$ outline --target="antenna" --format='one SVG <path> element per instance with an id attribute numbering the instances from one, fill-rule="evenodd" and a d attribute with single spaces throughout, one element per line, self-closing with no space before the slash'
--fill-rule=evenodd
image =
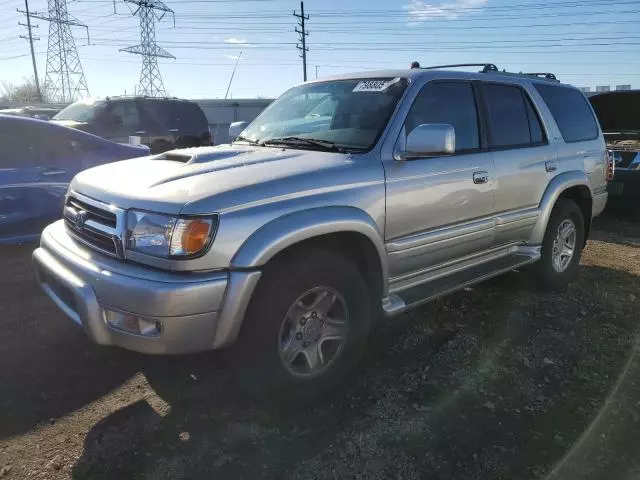
<path id="1" fill-rule="evenodd" d="M 138 7 L 131 14 L 139 16 L 140 22 L 141 44 L 125 48 L 120 51 L 144 56 L 137 94 L 152 97 L 162 97 L 166 95 L 156 58 L 176 58 L 156 44 L 155 22 L 162 20 L 166 13 L 175 13 L 160 0 L 123 0 L 128 3 Z"/>

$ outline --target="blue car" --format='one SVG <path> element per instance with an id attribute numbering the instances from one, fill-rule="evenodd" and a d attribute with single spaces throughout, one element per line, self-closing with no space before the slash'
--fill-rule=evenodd
<path id="1" fill-rule="evenodd" d="M 37 239 L 46 225 L 61 217 L 65 193 L 71 180 L 78 172 L 91 167 L 119 160 L 148 155 L 149 147 L 118 144 L 77 130 L 30 118 L 0 115 L 0 244 L 22 243 Z"/>

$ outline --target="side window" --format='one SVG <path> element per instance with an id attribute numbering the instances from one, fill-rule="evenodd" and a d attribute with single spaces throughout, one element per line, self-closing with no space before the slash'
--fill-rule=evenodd
<path id="1" fill-rule="evenodd" d="M 428 83 L 417 96 L 405 121 L 405 129 L 407 134 L 419 125 L 433 123 L 441 123 L 453 125 L 455 132 L 456 152 L 479 148 L 479 126 L 474 94 L 471 84 L 463 82 L 453 82 L 449 83 Z"/>
<path id="2" fill-rule="evenodd" d="M 29 128 L 21 123 L 19 124 L 10 120 L 0 120 L 0 169 L 11 168 L 17 168 L 31 166 L 35 164 L 35 159 L 33 149 L 33 145 L 26 142 L 28 137 L 26 132 Z"/>
<path id="3" fill-rule="evenodd" d="M 530 99 L 526 98 L 525 101 L 526 104 L 532 143 L 536 144 L 540 144 L 546 142 L 546 136 L 543 129 L 540 119 L 531 102 Z"/>
<path id="4" fill-rule="evenodd" d="M 530 131 L 529 117 L 524 97 L 520 88 L 506 85 L 486 84 L 483 89 L 488 112 L 490 143 L 492 147 L 513 147 L 526 145 L 533 143 Z"/>
<path id="5" fill-rule="evenodd" d="M 134 102 L 120 102 L 115 104 L 111 109 L 109 116 L 115 125 L 123 125 L 129 127 L 137 127 L 140 123 L 140 117 L 136 106 Z"/>
<path id="6" fill-rule="evenodd" d="M 535 87 L 543 98 L 556 122 L 565 141 L 570 143 L 597 139 L 599 133 L 598 126 L 590 107 L 586 99 L 582 93 L 575 89 L 554 85 L 535 84 Z"/>

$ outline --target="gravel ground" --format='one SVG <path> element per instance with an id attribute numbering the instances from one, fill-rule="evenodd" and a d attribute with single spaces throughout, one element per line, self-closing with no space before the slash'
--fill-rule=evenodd
<path id="1" fill-rule="evenodd" d="M 360 369 L 340 390 L 303 407 L 264 407 L 233 388 L 233 372 L 224 353 L 184 357 L 157 358 L 93 346 L 39 291 L 31 274 L 30 246 L 1 249 L 0 324 L 0 479 L 179 479 L 183 478 L 402 479 L 640 479 L 640 360 L 636 357 L 640 261 L 640 228 L 633 220 L 605 218 L 597 220 L 585 253 L 578 279 L 563 293 L 532 291 L 525 274 L 516 272 L 450 296 L 411 313 L 376 325 Z"/>

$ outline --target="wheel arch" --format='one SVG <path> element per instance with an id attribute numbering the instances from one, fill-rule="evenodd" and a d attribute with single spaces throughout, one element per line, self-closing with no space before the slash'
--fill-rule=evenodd
<path id="1" fill-rule="evenodd" d="M 388 292 L 388 271 L 383 236 L 374 220 L 365 211 L 352 207 L 322 207 L 288 214 L 271 221 L 252 234 L 243 244 L 231 260 L 231 268 L 258 268 L 265 265 L 277 256 L 289 254 L 293 250 L 313 245 L 340 251 L 352 259 L 363 275 L 367 284 L 381 297 Z"/>
<path id="2" fill-rule="evenodd" d="M 585 243 L 588 236 L 591 224 L 593 200 L 586 173 L 578 171 L 569 171 L 554 177 L 546 189 L 540 204 L 540 217 L 535 227 L 529 242 L 535 245 L 540 245 L 543 241 L 545 232 L 554 206 L 560 198 L 564 198 L 574 201 L 582 211 L 584 219 L 585 239 Z"/>

